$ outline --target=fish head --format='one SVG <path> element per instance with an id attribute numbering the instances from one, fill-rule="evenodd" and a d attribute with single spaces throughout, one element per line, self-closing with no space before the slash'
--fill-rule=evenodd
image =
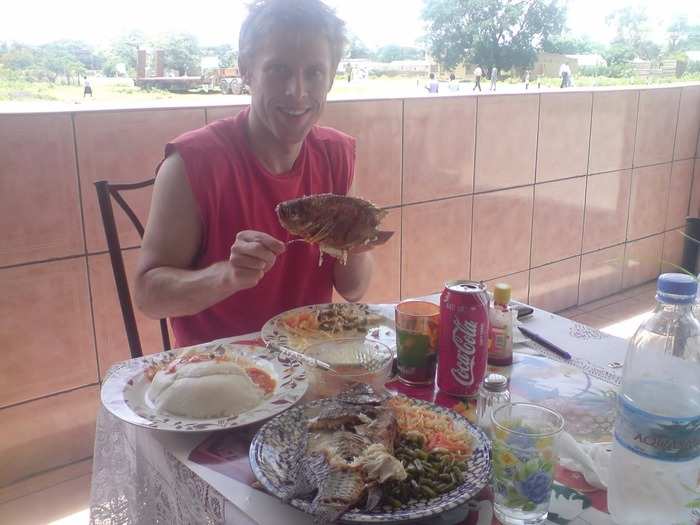
<path id="1" fill-rule="evenodd" d="M 280 223 L 285 229 L 294 234 L 300 235 L 304 233 L 308 228 L 309 223 L 313 221 L 315 216 L 315 207 L 313 200 L 305 198 L 298 198 L 279 203 L 275 209 Z"/>

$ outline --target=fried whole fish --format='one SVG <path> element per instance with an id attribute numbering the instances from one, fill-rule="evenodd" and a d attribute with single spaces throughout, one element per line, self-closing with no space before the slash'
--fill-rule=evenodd
<path id="1" fill-rule="evenodd" d="M 339 397 L 308 422 L 307 431 L 299 447 L 299 452 L 295 460 L 294 482 L 285 499 L 289 500 L 295 497 L 312 498 L 309 510 L 316 518 L 317 523 L 332 523 L 365 498 L 366 502 L 365 508 L 370 510 L 378 504 L 381 498 L 379 484 L 390 478 L 405 479 L 406 474 L 401 463 L 392 455 L 398 434 L 398 425 L 392 409 L 380 405 L 384 398 L 377 395 L 368 385 L 361 385 Z"/>
<path id="2" fill-rule="evenodd" d="M 366 245 L 381 245 L 388 241 L 394 232 L 378 230 L 381 221 L 386 215 L 388 211 L 377 208 L 371 203 L 361 198 L 329 194 L 320 194 L 289 200 L 278 204 L 275 209 L 281 225 L 289 232 L 300 237 L 307 242 L 318 244 L 322 253 L 326 253 L 345 262 L 350 249 Z"/>

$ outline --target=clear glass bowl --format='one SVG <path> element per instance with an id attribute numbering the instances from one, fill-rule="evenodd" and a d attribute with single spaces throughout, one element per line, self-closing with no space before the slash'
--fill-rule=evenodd
<path id="1" fill-rule="evenodd" d="M 379 392 L 383 392 L 391 373 L 394 355 L 391 349 L 383 343 L 361 337 L 330 340 L 313 344 L 306 349 L 304 353 L 308 356 L 323 361 L 331 366 L 333 370 L 327 371 L 309 364 L 304 364 L 310 385 L 310 395 L 314 398 L 332 397 L 357 383 L 363 383 L 371 385 Z"/>

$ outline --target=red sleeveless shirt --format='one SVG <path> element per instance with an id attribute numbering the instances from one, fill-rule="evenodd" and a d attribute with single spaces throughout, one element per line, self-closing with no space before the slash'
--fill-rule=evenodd
<path id="1" fill-rule="evenodd" d="M 247 109 L 232 117 L 216 121 L 202 128 L 185 133 L 166 146 L 165 157 L 177 150 L 184 161 L 187 177 L 199 209 L 202 228 L 202 241 L 193 269 L 200 269 L 228 258 L 237 233 L 243 230 L 262 231 L 282 241 L 287 241 L 292 237 L 279 223 L 274 207 L 282 201 L 306 195 L 322 193 L 346 194 L 352 181 L 355 158 L 355 142 L 353 138 L 333 129 L 314 126 L 305 139 L 298 157 L 290 171 L 282 174 L 272 174 L 263 167 L 251 150 L 247 131 Z M 330 302 L 332 295 L 334 258 L 326 257 L 319 268 L 319 248 L 302 242 L 288 245 L 286 252 L 278 256 L 275 264 L 254 288 L 240 291 L 198 314 L 172 318 L 171 323 L 178 346 L 186 346 L 225 337 L 258 331 L 267 320 L 283 311 L 303 305 Z"/>

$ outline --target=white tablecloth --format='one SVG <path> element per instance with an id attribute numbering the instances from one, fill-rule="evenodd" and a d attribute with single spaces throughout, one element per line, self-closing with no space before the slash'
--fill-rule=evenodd
<path id="1" fill-rule="evenodd" d="M 182 434 L 141 428 L 123 422 L 101 407 L 97 422 L 93 468 L 91 500 L 91 523 L 115 525 L 128 524 L 229 524 L 244 525 L 311 524 L 309 516 L 261 492 L 188 460 L 189 452 L 207 437 L 208 433 Z M 536 310 L 534 316 L 526 323 L 532 330 L 546 335 L 548 339 L 566 349 L 579 360 L 579 365 L 585 368 L 589 362 L 601 369 L 608 369 L 608 363 L 624 361 L 626 342 L 547 312 Z M 573 521 L 569 523 L 595 523 L 600 525 L 611 523 L 605 514 L 599 512 L 594 521 Z M 489 512 L 480 513 L 479 525 L 490 523 Z M 229 341 L 251 339 L 251 335 L 226 340 Z"/>

